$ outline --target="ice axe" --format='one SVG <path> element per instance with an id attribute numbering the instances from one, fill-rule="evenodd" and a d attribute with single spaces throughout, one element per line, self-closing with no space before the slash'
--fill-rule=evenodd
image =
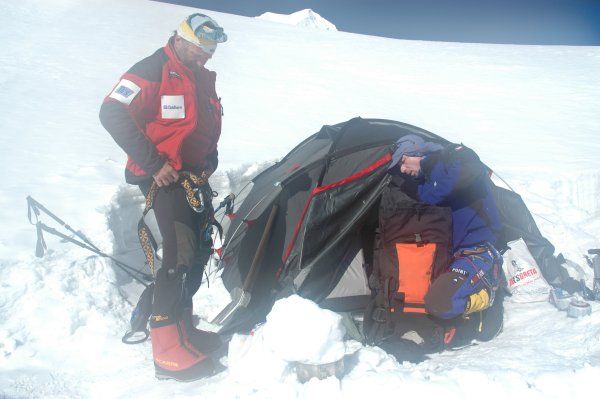
<path id="1" fill-rule="evenodd" d="M 251 296 L 251 291 L 254 285 L 265 250 L 275 218 L 278 209 L 278 205 L 274 204 L 271 210 L 263 233 L 247 275 L 241 288 L 237 287 L 231 291 L 232 300 L 212 321 L 213 324 L 222 325 L 232 318 L 240 309 L 247 307 L 250 302 Z"/>

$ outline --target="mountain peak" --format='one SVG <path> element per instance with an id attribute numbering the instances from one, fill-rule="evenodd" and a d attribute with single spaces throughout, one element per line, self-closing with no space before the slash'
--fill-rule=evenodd
<path id="1" fill-rule="evenodd" d="M 311 9 L 304 9 L 291 14 L 280 14 L 268 12 L 262 14 L 256 18 L 263 20 L 297 26 L 311 29 L 322 30 L 337 31 L 336 26 Z"/>

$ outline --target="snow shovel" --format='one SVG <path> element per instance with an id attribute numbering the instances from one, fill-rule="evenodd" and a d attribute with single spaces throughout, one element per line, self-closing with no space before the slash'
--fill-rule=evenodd
<path id="1" fill-rule="evenodd" d="M 212 320 L 212 324 L 223 325 L 235 315 L 239 309 L 246 308 L 250 302 L 251 296 L 251 291 L 255 283 L 258 272 L 270 234 L 275 217 L 278 209 L 278 205 L 274 204 L 271 210 L 264 230 L 260 241 L 242 288 L 236 287 L 231 291 L 232 301 Z"/>

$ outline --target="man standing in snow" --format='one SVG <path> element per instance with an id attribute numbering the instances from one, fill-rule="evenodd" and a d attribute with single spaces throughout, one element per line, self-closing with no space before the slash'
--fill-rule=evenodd
<path id="1" fill-rule="evenodd" d="M 431 284 L 425 298 L 425 307 L 428 313 L 441 319 L 468 318 L 474 314 L 479 314 L 477 319 L 479 332 L 485 327 L 485 334 L 478 334 L 480 339 L 490 339 L 498 333 L 502 325 L 502 315 L 498 314 L 483 327 L 483 319 L 493 305 L 498 290 L 502 259 L 496 248 L 501 225 L 499 212 L 492 195 L 492 184 L 486 168 L 474 151 L 462 145 L 452 145 L 445 147 L 435 143 L 424 141 L 420 136 L 408 135 L 398 140 L 398 147 L 393 156 L 395 167 L 392 172 L 411 176 L 417 184 L 417 200 L 427 204 L 448 207 L 452 210 L 452 260 L 446 272 L 439 275 Z M 501 312 L 501 298 L 495 308 Z"/>
<path id="2" fill-rule="evenodd" d="M 210 238 L 205 238 L 203 214 L 193 207 L 189 194 L 191 190 L 184 190 L 183 175 L 198 177 L 193 182 L 206 181 L 216 168 L 218 162 L 217 143 L 220 137 L 222 108 L 215 90 L 216 73 L 205 68 L 205 64 L 213 56 L 218 43 L 226 42 L 227 36 L 215 20 L 205 15 L 196 13 L 186 18 L 165 46 L 129 69 L 103 102 L 100 112 L 101 123 L 128 156 L 125 174 L 127 183 L 138 185 L 144 194 L 153 193 L 153 207 L 163 241 L 162 267 L 156 272 L 150 327 L 154 363 L 157 377 L 189 381 L 215 373 L 215 363 L 206 355 L 221 345 L 218 335 L 195 329 L 192 324 L 192 297 L 200 285 L 204 267 L 210 252 Z"/>

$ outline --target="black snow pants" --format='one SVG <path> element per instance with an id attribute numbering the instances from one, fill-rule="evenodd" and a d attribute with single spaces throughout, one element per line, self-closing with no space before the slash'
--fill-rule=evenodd
<path id="1" fill-rule="evenodd" d="M 204 216 L 194 211 L 187 202 L 185 191 L 180 184 L 176 183 L 158 190 L 153 203 L 153 208 L 162 239 L 162 264 L 156 275 L 152 314 L 159 317 L 151 320 L 164 320 L 164 323 L 152 323 L 150 324 L 167 325 L 181 320 L 183 309 L 192 307 L 192 297 L 200 287 L 205 266 L 211 254 L 212 240 L 209 236 L 204 238 Z M 146 196 L 150 188 L 150 184 L 141 184 L 140 189 Z"/>

